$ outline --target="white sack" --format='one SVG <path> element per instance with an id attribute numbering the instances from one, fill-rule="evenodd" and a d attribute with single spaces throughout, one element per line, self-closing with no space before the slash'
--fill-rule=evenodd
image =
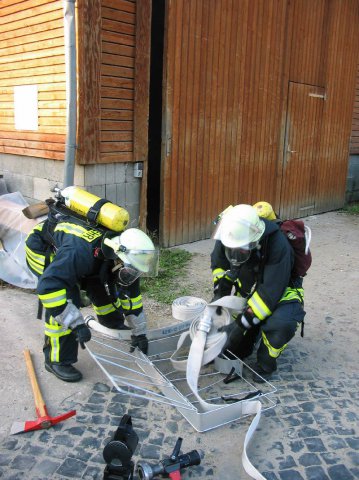
<path id="1" fill-rule="evenodd" d="M 43 217 L 33 220 L 26 218 L 22 211 L 28 204 L 19 191 L 13 193 L 5 194 L 0 196 L 0 238 L 1 242 L 0 249 L 0 279 L 17 287 L 33 289 L 37 287 L 37 277 L 31 272 L 27 266 L 25 256 L 25 239 L 34 226 L 46 217 Z"/>

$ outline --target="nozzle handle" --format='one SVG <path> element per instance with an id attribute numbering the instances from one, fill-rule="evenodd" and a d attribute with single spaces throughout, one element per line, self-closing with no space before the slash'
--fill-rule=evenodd
<path id="1" fill-rule="evenodd" d="M 182 443 L 183 439 L 180 437 L 179 437 L 176 442 L 175 446 L 171 455 L 170 458 L 172 461 L 176 461 L 177 458 L 180 452 L 180 450 Z"/>

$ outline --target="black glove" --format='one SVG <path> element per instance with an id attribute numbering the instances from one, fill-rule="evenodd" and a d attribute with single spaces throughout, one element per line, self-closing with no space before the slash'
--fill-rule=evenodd
<path id="1" fill-rule="evenodd" d="M 238 326 L 244 330 L 248 330 L 256 325 L 260 324 L 260 320 L 256 317 L 251 309 L 247 309 L 244 313 L 238 315 L 235 321 Z"/>
<path id="2" fill-rule="evenodd" d="M 214 293 L 212 301 L 214 301 L 228 295 L 231 295 L 233 284 L 233 283 L 223 276 L 220 280 L 215 283 L 214 288 Z"/>
<path id="3" fill-rule="evenodd" d="M 223 277 L 214 285 L 214 294 L 211 303 L 225 296 L 231 295 L 233 284 L 227 278 Z M 221 315 L 222 311 L 222 307 L 218 306 L 216 310 L 216 315 Z"/>
<path id="4" fill-rule="evenodd" d="M 241 343 L 245 334 L 245 330 L 241 327 L 234 321 L 227 325 L 222 326 L 218 328 L 218 332 L 223 332 L 227 333 L 227 339 L 224 346 L 222 350 L 222 354 L 227 358 L 232 359 L 236 359 L 236 355 L 238 355 L 238 349 L 241 345 Z"/>
<path id="5" fill-rule="evenodd" d="M 82 324 L 78 326 L 72 331 L 76 334 L 76 339 L 79 343 L 82 349 L 85 349 L 85 345 L 83 345 L 91 339 L 91 332 L 87 325 L 83 324 Z"/>
<path id="6" fill-rule="evenodd" d="M 136 336 L 132 335 L 131 338 L 131 343 L 130 352 L 133 352 L 137 346 L 144 354 L 147 354 L 148 350 L 148 340 L 145 334 Z"/>
<path id="7" fill-rule="evenodd" d="M 234 322 L 231 322 L 231 323 L 227 325 L 223 325 L 216 330 L 219 332 L 223 332 L 227 333 L 228 337 L 230 336 L 233 330 L 238 329 L 238 325 Z"/>

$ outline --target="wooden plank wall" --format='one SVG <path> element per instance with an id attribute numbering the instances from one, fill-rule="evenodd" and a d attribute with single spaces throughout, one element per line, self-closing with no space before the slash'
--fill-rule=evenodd
<path id="1" fill-rule="evenodd" d="M 327 65 L 326 82 L 326 90 L 327 98 L 324 105 L 321 135 L 320 154 L 318 161 L 318 178 L 316 190 L 316 204 L 315 213 L 319 213 L 340 208 L 344 205 L 348 166 L 349 148 L 355 88 L 356 71 L 359 52 L 359 2 L 355 0 L 329 0 L 328 5 L 328 40 L 326 46 Z"/>
<path id="2" fill-rule="evenodd" d="M 79 121 L 78 160 L 82 164 L 99 163 L 126 162 L 133 160 L 134 108 L 135 76 L 136 14 L 136 0 L 94 0 L 90 2 L 83 0 L 79 2 Z"/>
<path id="3" fill-rule="evenodd" d="M 326 70 L 325 53 L 327 42 L 327 35 L 328 15 L 327 0 L 296 0 L 289 5 L 288 39 L 291 45 L 290 54 L 290 65 L 289 80 L 292 82 L 324 87 Z"/>
<path id="4" fill-rule="evenodd" d="M 357 69 L 355 94 L 354 105 L 352 121 L 352 127 L 350 147 L 350 154 L 359 154 L 359 63 L 358 61 Z"/>
<path id="5" fill-rule="evenodd" d="M 33 156 L 59 160 L 64 159 L 64 147 L 66 127 L 64 38 L 62 1 L 36 0 L 26 0 L 21 2 L 12 0 L 2 0 L 0 7 L 0 152 L 4 153 Z M 14 89 L 15 85 L 38 85 L 38 119 L 39 127 L 37 131 L 21 131 L 15 130 L 14 117 Z"/>
<path id="6" fill-rule="evenodd" d="M 272 0 L 190 0 L 169 0 L 167 4 L 165 40 L 164 145 L 162 159 L 161 221 L 160 228 L 163 246 L 171 246 L 210 237 L 213 229 L 212 221 L 220 211 L 230 204 L 267 200 L 287 216 L 300 216 L 337 209 L 344 204 L 355 81 L 359 42 L 359 0 Z M 297 121 L 296 128 L 302 128 L 299 136 L 301 156 L 297 156 L 295 167 L 286 168 L 286 129 L 288 125 L 288 98 L 290 86 L 299 86 L 295 102 L 291 104 Z M 319 103 L 304 110 L 300 95 L 314 96 Z M 316 130 L 314 136 L 304 128 L 307 120 Z M 309 147 L 316 143 L 315 154 Z M 294 177 L 296 181 L 294 190 L 291 181 Z"/>
<path id="7" fill-rule="evenodd" d="M 264 193 L 267 201 L 275 202 L 278 164 L 278 156 L 282 148 L 281 139 L 283 135 L 282 108 L 284 84 L 282 76 L 285 51 L 287 1 L 247 0 L 170 0 L 167 5 L 165 60 L 166 64 L 165 121 L 164 136 L 165 142 L 162 165 L 161 233 L 163 245 L 174 245 L 210 237 L 212 230 L 212 222 L 219 212 L 231 203 L 249 203 L 261 200 Z"/>

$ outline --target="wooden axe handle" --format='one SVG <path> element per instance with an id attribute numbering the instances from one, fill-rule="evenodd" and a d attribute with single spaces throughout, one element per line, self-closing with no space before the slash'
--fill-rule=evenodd
<path id="1" fill-rule="evenodd" d="M 24 353 L 27 368 L 30 379 L 37 412 L 40 417 L 44 417 L 48 415 L 44 401 L 37 381 L 36 376 L 31 357 L 30 351 L 26 348 L 23 353 Z"/>

